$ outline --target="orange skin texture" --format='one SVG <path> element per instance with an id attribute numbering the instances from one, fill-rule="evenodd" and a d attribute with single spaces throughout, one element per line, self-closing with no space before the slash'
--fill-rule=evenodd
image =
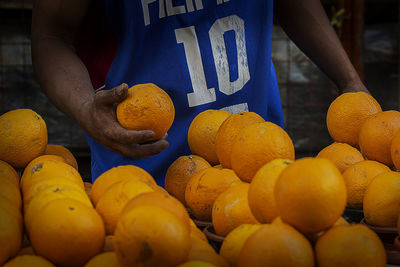
<path id="1" fill-rule="evenodd" d="M 156 140 L 164 136 L 171 127 L 174 120 L 175 110 L 172 100 L 166 92 L 154 84 L 150 83 L 145 84 L 138 84 L 129 88 L 127 98 L 118 105 L 116 111 L 117 121 L 125 128 L 131 130 L 150 130 L 154 131 L 155 135 L 153 139 Z"/>
<path id="2" fill-rule="evenodd" d="M 389 172 L 390 168 L 383 164 L 376 161 L 369 160 L 365 160 L 357 163 L 353 165 L 346 169 L 343 173 L 343 177 L 346 184 L 348 198 L 347 201 L 347 206 L 351 208 L 362 208 L 364 195 L 367 187 L 374 178 L 378 175 L 385 172 Z"/>
<path id="3" fill-rule="evenodd" d="M 255 123 L 243 129 L 236 138 L 232 149 L 231 160 L 232 168 L 235 172 L 243 181 L 250 182 L 258 170 L 264 165 L 274 159 L 279 158 L 294 160 L 295 154 L 293 143 L 287 133 L 277 125 L 270 122 L 264 122 L 260 123 Z"/>
<path id="4" fill-rule="evenodd" d="M 186 206 L 185 197 L 185 192 L 186 186 L 189 180 L 195 175 L 199 172 L 211 166 L 206 160 L 199 156 L 195 155 L 191 155 L 187 156 L 181 156 L 171 164 L 166 173 L 165 180 L 165 188 L 170 194 L 178 199 L 182 203 Z"/>
<path id="5" fill-rule="evenodd" d="M 234 229 L 242 224 L 257 224 L 258 222 L 252 213 L 249 206 L 248 201 L 248 193 L 250 185 L 246 183 L 242 183 L 231 187 L 226 190 L 218 196 L 214 203 L 212 213 L 212 218 L 213 226 L 217 235 L 225 236 Z"/>
<path id="6" fill-rule="evenodd" d="M 363 267 L 367 266 L 386 267 L 386 253 L 383 244 L 377 235 L 366 226 L 359 224 L 334 226 L 324 234 L 316 243 L 315 250 L 318 266 L 323 267 L 335 267 L 339 266 L 346 267 Z"/>
<path id="7" fill-rule="evenodd" d="M 1 180 L 7 180 L 12 183 L 19 187 L 19 176 L 15 169 L 9 164 L 7 162 L 0 160 L 0 174 Z"/>
<path id="8" fill-rule="evenodd" d="M 216 265 L 202 261 L 191 261 L 187 262 L 183 264 L 178 265 L 177 267 L 216 267 Z"/>
<path id="9" fill-rule="evenodd" d="M 24 172 L 22 177 L 26 176 L 26 179 L 21 183 L 21 187 L 23 195 L 25 196 L 34 184 L 44 180 L 50 180 L 55 177 L 68 179 L 75 183 L 84 190 L 84 184 L 82 179 L 79 173 L 71 166 L 63 162 L 57 161 L 45 160 L 41 161 L 32 167 L 31 171 Z"/>
<path id="10" fill-rule="evenodd" d="M 106 235 L 105 240 L 103 251 L 103 252 L 107 252 L 114 251 L 114 245 L 113 247 L 114 240 L 114 236 L 112 235 Z"/>
<path id="11" fill-rule="evenodd" d="M 33 159 L 43 154 L 46 148 L 48 139 L 46 125 L 42 117 L 32 110 L 28 109 L 18 109 L 7 112 L 0 116 L 0 159 L 10 164 L 16 168 L 23 168 Z"/>
<path id="12" fill-rule="evenodd" d="M 204 241 L 208 242 L 207 238 L 203 232 L 204 231 L 202 231 L 193 224 L 190 224 L 190 237 L 201 239 Z"/>
<path id="13" fill-rule="evenodd" d="M 360 130 L 364 122 L 371 116 L 382 111 L 382 110 L 378 102 L 370 95 L 364 92 L 358 92 L 354 93 L 344 93 L 337 97 L 331 104 L 328 110 L 326 119 L 328 130 L 331 136 L 336 142 L 347 143 L 355 147 L 358 147 Z"/>
<path id="14" fill-rule="evenodd" d="M 230 266 L 236 267 L 239 259 L 240 252 L 248 238 L 250 236 L 256 231 L 263 226 L 259 224 L 242 224 L 230 232 L 225 238 L 222 244 L 220 251 L 220 255 L 226 259 Z"/>
<path id="15" fill-rule="evenodd" d="M 37 164 L 42 163 L 46 161 L 56 162 L 60 162 L 67 163 L 64 158 L 61 157 L 57 155 L 42 155 L 32 160 L 25 168 L 22 174 L 20 182 L 20 187 L 22 188 L 24 185 L 25 181 L 27 181 L 31 179 L 32 172 L 33 166 L 34 168 Z"/>
<path id="16" fill-rule="evenodd" d="M 143 169 L 139 167 L 131 165 L 126 165 L 122 166 L 115 167 L 105 172 L 97 178 L 93 184 L 91 191 L 91 199 L 95 206 L 96 206 L 101 196 L 107 191 L 109 187 L 118 182 L 129 179 L 138 180 L 144 182 L 150 186 L 155 189 L 157 185 L 152 176 Z"/>
<path id="17" fill-rule="evenodd" d="M 16 208 L 21 209 L 22 205 L 22 200 L 20 191 L 19 187 L 14 184 L 11 180 L 9 180 L 3 179 L 5 180 L 0 180 L 0 196 L 1 196 L 9 200 Z"/>
<path id="18" fill-rule="evenodd" d="M 381 112 L 370 117 L 362 126 L 359 137 L 359 144 L 361 151 L 367 158 L 371 160 L 375 160 L 384 164 L 392 168 L 393 164 L 391 153 L 391 144 L 395 134 L 400 128 L 400 112 L 392 110 L 388 111 Z"/>
<path id="19" fill-rule="evenodd" d="M 114 247 L 119 261 L 122 266 L 167 266 L 175 266 L 184 262 L 188 254 L 190 247 L 190 240 L 189 233 L 183 222 L 176 216 L 162 207 L 151 205 L 143 205 L 123 214 L 119 221 L 115 232 L 114 243 Z"/>
<path id="20" fill-rule="evenodd" d="M 32 246 L 37 254 L 46 258 L 58 266 L 81 266 L 94 256 L 98 254 L 102 251 L 104 245 L 105 235 L 104 225 L 100 217 L 94 209 L 87 206 L 76 200 L 66 198 L 64 199 L 58 199 L 54 200 L 42 208 L 32 220 L 30 232 L 30 239 Z"/>
<path id="21" fill-rule="evenodd" d="M 196 218 L 200 220 L 207 221 L 211 221 L 213 203 L 222 192 L 229 188 L 232 183 L 240 181 L 236 174 L 230 169 L 219 169 L 211 167 L 200 172 L 196 175 L 190 179 L 186 187 L 185 196 L 186 202 L 191 211 Z"/>
<path id="22" fill-rule="evenodd" d="M 219 267 L 227 267 L 229 266 L 225 259 L 222 256 L 218 255 L 208 242 L 201 239 L 195 237 L 191 237 L 190 242 L 191 240 L 191 247 L 187 256 L 186 261 L 190 262 L 191 261 L 200 261 L 209 263 Z"/>
<path id="23" fill-rule="evenodd" d="M 139 195 L 143 193 L 150 192 L 154 191 L 150 186 L 145 183 L 141 181 L 131 179 L 119 182 L 112 185 L 102 196 L 96 205 L 96 209 L 103 219 L 106 229 L 106 233 L 111 236 L 114 232 L 118 221 L 126 204 L 132 199 Z"/>
<path id="24" fill-rule="evenodd" d="M 75 168 L 77 171 L 78 169 L 78 165 L 76 159 L 73 155 L 70 150 L 69 150 L 65 147 L 60 145 L 56 145 L 48 144 L 44 153 L 46 155 L 57 155 L 63 157 L 67 164 L 68 164 Z"/>
<path id="25" fill-rule="evenodd" d="M 3 267 L 33 267 L 31 266 L 38 267 L 55 267 L 55 265 L 51 263 L 51 262 L 40 256 L 32 255 L 21 255 L 19 256 L 18 256 L 6 263 Z"/>
<path id="26" fill-rule="evenodd" d="M 121 265 L 119 263 L 116 255 L 115 252 L 106 252 L 95 256 L 88 262 L 83 266 L 86 267 L 120 267 Z"/>
<path id="27" fill-rule="evenodd" d="M 347 168 L 356 163 L 360 162 L 364 160 L 364 158 L 360 152 L 355 148 L 347 144 L 343 143 L 336 143 L 336 142 L 328 146 L 323 149 L 318 153 L 317 158 L 325 158 L 333 162 L 342 174 Z"/>
<path id="28" fill-rule="evenodd" d="M 215 140 L 218 130 L 223 122 L 230 116 L 229 112 L 222 110 L 207 110 L 200 113 L 194 118 L 189 127 L 188 134 L 188 142 L 190 149 L 192 153 L 200 156 L 207 160 L 211 165 L 215 165 L 219 163 L 216 151 L 215 144 Z"/>
<path id="29" fill-rule="evenodd" d="M 375 177 L 368 186 L 365 192 L 363 203 L 364 216 L 367 223 L 374 226 L 391 227 L 396 227 L 398 215 L 400 214 L 400 173 L 392 171 L 381 174 Z"/>
<path id="30" fill-rule="evenodd" d="M 305 237 L 292 227 L 286 224 L 267 224 L 269 225 L 264 225 L 250 236 L 244 244 L 239 256 L 238 267 L 269 266 L 283 266 L 287 267 L 294 266 L 298 267 L 307 266 L 314 266 L 314 255 L 313 250 L 309 242 Z"/>
<path id="31" fill-rule="evenodd" d="M 276 202 L 281 219 L 285 222 L 295 227 L 303 233 L 309 234 L 321 231 L 330 227 L 340 218 L 345 208 L 347 201 L 347 197 L 346 188 L 343 177 L 333 163 L 326 159 L 320 158 L 304 158 L 296 161 L 283 170 L 275 185 L 274 192 Z"/>
<path id="32" fill-rule="evenodd" d="M 7 206 L 10 205 L 9 201 L 0 198 L 0 235 L 0 266 L 9 259 L 17 254 L 21 247 L 23 233 L 22 216 L 20 212 L 14 208 Z"/>
<path id="33" fill-rule="evenodd" d="M 399 170 L 400 168 L 400 131 L 397 131 L 391 143 L 391 156 L 393 163 L 397 170 Z"/>
<path id="34" fill-rule="evenodd" d="M 28 207 L 30 203 L 36 196 L 38 194 L 43 190 L 45 190 L 50 187 L 57 186 L 67 186 L 72 187 L 77 190 L 85 192 L 84 191 L 81 187 L 74 182 L 69 179 L 64 178 L 60 178 L 56 176 L 57 177 L 51 177 L 50 179 L 46 179 L 39 181 L 32 185 L 25 195 L 24 194 L 23 199 L 24 207 Z"/>
<path id="35" fill-rule="evenodd" d="M 28 205 L 24 206 L 24 214 L 25 228 L 29 233 L 31 223 L 33 219 L 45 205 L 56 199 L 66 198 L 70 198 L 76 200 L 80 202 L 88 207 L 93 208 L 92 204 L 90 200 L 87 196 L 84 191 L 75 187 L 59 184 L 61 185 L 53 185 L 39 192 L 35 196 L 29 203 Z"/>
<path id="36" fill-rule="evenodd" d="M 167 194 L 158 192 L 147 192 L 149 193 L 144 193 L 137 196 L 130 200 L 125 206 L 122 213 L 129 212 L 129 210 L 133 209 L 142 205 L 157 205 L 167 210 L 177 216 L 184 224 L 190 233 L 190 218 L 188 213 L 185 207 L 175 198 Z"/>
<path id="37" fill-rule="evenodd" d="M 243 112 L 230 115 L 222 124 L 219 128 L 216 135 L 215 140 L 215 147 L 217 156 L 219 161 L 224 168 L 232 168 L 231 163 L 231 155 L 233 144 L 240 131 L 246 127 L 254 123 L 265 122 L 263 118 L 257 114 L 253 112 Z"/>
<path id="38" fill-rule="evenodd" d="M 248 194 L 248 200 L 250 208 L 256 219 L 261 223 L 270 223 L 279 215 L 275 200 L 274 191 L 275 184 L 281 173 L 287 166 L 294 161 L 283 159 L 274 159 L 259 169 L 251 182 Z"/>

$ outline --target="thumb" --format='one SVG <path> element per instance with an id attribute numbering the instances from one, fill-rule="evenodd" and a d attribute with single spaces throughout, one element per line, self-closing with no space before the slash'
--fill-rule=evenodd
<path id="1" fill-rule="evenodd" d="M 128 94 L 128 86 L 126 83 L 122 83 L 122 84 L 109 90 L 103 90 L 96 93 L 95 97 L 95 101 L 97 104 L 112 105 L 122 102 L 127 96 Z"/>

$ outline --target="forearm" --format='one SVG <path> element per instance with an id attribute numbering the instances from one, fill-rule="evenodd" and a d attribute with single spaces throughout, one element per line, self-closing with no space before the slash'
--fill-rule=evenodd
<path id="1" fill-rule="evenodd" d="M 342 90 L 350 90 L 350 87 L 362 87 L 364 88 L 354 88 L 357 90 L 363 90 L 365 89 L 356 71 L 351 63 L 327 17 L 323 8 L 319 0 L 275 0 L 275 13 L 281 26 L 288 35 L 303 52 Z"/>
<path id="2" fill-rule="evenodd" d="M 53 103 L 62 111 L 83 126 L 87 112 L 88 103 L 93 100 L 94 92 L 89 76 L 88 72 L 85 66 L 75 53 L 72 47 L 61 40 L 50 36 L 32 35 L 32 50 L 33 64 L 36 75 L 42 89 Z"/>

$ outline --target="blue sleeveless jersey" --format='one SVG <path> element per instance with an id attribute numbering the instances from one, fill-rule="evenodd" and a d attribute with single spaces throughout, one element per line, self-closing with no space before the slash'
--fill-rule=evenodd
<path id="1" fill-rule="evenodd" d="M 165 174 L 169 165 L 180 156 L 191 154 L 187 142 L 187 132 L 193 118 L 201 112 L 208 109 L 224 109 L 232 113 L 247 111 L 256 112 L 266 120 L 271 121 L 283 127 L 283 117 L 275 73 L 271 59 L 271 43 L 273 12 L 272 0 L 254 1 L 232 0 L 120 0 L 103 0 L 108 21 L 119 42 L 115 57 L 105 79 L 105 90 L 126 83 L 130 86 L 143 83 L 154 83 L 166 91 L 173 101 L 176 111 L 175 120 L 168 134 L 169 147 L 159 154 L 148 158 L 136 160 L 113 153 L 88 137 L 92 155 L 92 176 L 94 180 L 101 174 L 111 168 L 120 165 L 132 164 L 142 167 L 154 177 L 159 185 L 163 186 Z"/>

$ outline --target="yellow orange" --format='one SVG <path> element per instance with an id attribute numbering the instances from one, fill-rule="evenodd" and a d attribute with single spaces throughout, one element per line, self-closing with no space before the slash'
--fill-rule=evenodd
<path id="1" fill-rule="evenodd" d="M 360 162 L 364 160 L 364 158 L 360 152 L 355 148 L 347 144 L 343 143 L 336 143 L 336 142 L 328 146 L 323 149 L 318 153 L 317 158 L 325 158 L 333 162 L 342 174 L 349 166 L 350 166 L 356 163 Z"/>
<path id="2" fill-rule="evenodd" d="M 66 162 L 77 170 L 78 170 L 78 164 L 76 159 L 73 155 L 70 150 L 63 146 L 59 145 L 48 144 L 44 153 L 46 155 L 57 155 L 63 157 Z"/>
<path id="3" fill-rule="evenodd" d="M 6 263 L 3 267 L 55 267 L 55 265 L 51 263 L 51 262 L 40 256 L 32 255 L 22 255 L 18 256 Z"/>
<path id="4" fill-rule="evenodd" d="M 84 266 L 85 267 L 120 267 L 121 265 L 119 263 L 116 255 L 115 252 L 106 252 L 97 255 L 88 261 Z"/>
<path id="5" fill-rule="evenodd" d="M 19 187 L 19 176 L 15 169 L 9 164 L 7 162 L 0 160 L 0 176 L 2 180 L 7 180 L 12 183 Z"/>

